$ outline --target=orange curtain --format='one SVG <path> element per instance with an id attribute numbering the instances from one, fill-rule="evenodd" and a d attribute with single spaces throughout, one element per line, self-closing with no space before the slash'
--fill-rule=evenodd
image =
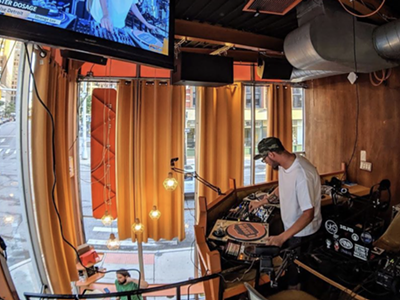
<path id="1" fill-rule="evenodd" d="M 62 239 L 59 223 L 53 203 L 52 191 L 53 179 L 52 126 L 48 115 L 33 92 L 31 134 L 33 193 L 37 215 L 37 222 L 44 261 L 53 293 L 60 293 L 71 294 L 70 281 L 77 280 L 77 275 L 75 263 L 75 253 Z M 42 58 L 36 54 L 35 73 L 35 78 L 40 98 L 47 106 L 54 118 L 55 130 L 54 134 L 55 140 L 55 169 L 57 181 L 54 191 L 54 201 L 60 214 L 63 232 L 66 239 L 76 247 L 74 204 L 71 193 L 71 180 L 69 172 L 69 163 L 68 150 L 71 145 L 68 136 L 71 124 L 68 122 L 73 118 L 68 118 L 66 112 L 72 111 L 68 108 L 76 102 L 75 93 L 69 93 L 69 85 L 75 85 L 75 78 L 68 78 L 58 65 L 51 60 L 49 56 Z"/>
<path id="2" fill-rule="evenodd" d="M 118 229 L 120 239 L 131 237 L 133 241 L 137 238 L 145 242 L 150 238 L 157 240 L 161 238 L 170 239 L 176 237 L 180 240 L 185 238 L 184 221 L 183 189 L 182 185 L 172 192 L 166 191 L 162 185 L 170 170 L 170 160 L 174 157 L 180 157 L 177 167 L 182 167 L 183 152 L 184 135 L 185 97 L 185 87 L 177 87 L 158 81 L 147 82 L 139 81 L 139 92 L 136 87 L 137 82 L 121 81 L 118 86 L 116 147 L 116 166 Z M 145 227 L 145 232 L 136 237 L 131 230 L 131 226 L 135 221 L 138 217 Z M 159 220 L 153 220 L 148 216 L 154 204 L 162 212 Z M 173 174 L 179 182 L 183 182 L 183 176 L 179 174 Z"/>
<path id="3" fill-rule="evenodd" d="M 269 86 L 268 93 L 269 93 L 268 110 L 268 137 L 276 137 L 280 139 L 285 149 L 291 152 L 292 150 L 292 96 L 291 87 L 288 85 L 283 85 L 273 84 Z M 266 177 L 266 181 L 273 181 L 278 179 L 278 174 L 271 167 L 267 165 Z"/>
<path id="4" fill-rule="evenodd" d="M 212 184 L 218 186 L 222 192 L 226 191 L 229 187 L 229 178 L 235 178 L 237 186 L 241 186 L 243 182 L 244 136 L 244 88 L 242 84 L 238 83 L 233 85 L 216 88 L 198 88 L 197 93 L 198 104 L 197 109 L 199 128 L 197 143 L 198 149 L 196 160 L 197 173 Z M 198 196 L 205 196 L 208 203 L 217 197 L 217 193 L 200 183 L 197 183 L 197 190 Z"/>

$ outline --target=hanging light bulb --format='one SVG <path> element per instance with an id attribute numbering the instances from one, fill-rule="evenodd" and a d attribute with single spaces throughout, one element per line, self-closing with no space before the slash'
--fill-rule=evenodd
<path id="1" fill-rule="evenodd" d="M 132 226 L 131 228 L 134 233 L 140 233 L 144 231 L 144 225 L 141 223 L 140 222 L 139 218 L 136 218 L 135 222 Z"/>
<path id="2" fill-rule="evenodd" d="M 158 208 L 154 205 L 152 210 L 151 210 L 149 214 L 150 218 L 154 220 L 155 219 L 159 219 L 161 215 L 161 212 L 157 209 Z"/>
<path id="3" fill-rule="evenodd" d="M 177 188 L 178 184 L 177 180 L 173 177 L 172 172 L 170 172 L 169 171 L 168 176 L 164 181 L 163 184 L 165 189 L 169 191 L 173 191 Z"/>
<path id="4" fill-rule="evenodd" d="M 102 224 L 106 226 L 110 226 L 112 223 L 114 219 L 108 212 L 109 211 L 105 211 L 105 213 L 103 217 L 101 218 Z"/>
<path id="5" fill-rule="evenodd" d="M 3 220 L 4 224 L 11 224 L 13 223 L 15 218 L 14 217 L 13 215 L 7 215 L 3 217 Z"/>
<path id="6" fill-rule="evenodd" d="M 119 239 L 117 239 L 113 233 L 111 233 L 109 239 L 107 241 L 106 245 L 109 250 L 116 250 L 120 248 L 120 243 Z"/>

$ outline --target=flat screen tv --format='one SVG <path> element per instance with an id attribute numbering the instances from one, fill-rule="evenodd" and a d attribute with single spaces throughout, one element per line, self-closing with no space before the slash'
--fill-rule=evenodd
<path id="1" fill-rule="evenodd" d="M 173 65 L 173 52 L 174 24 L 173 20 L 174 0 L 17 0 L 0 0 L 0 35 L 13 38 L 95 54 L 172 69 Z"/>

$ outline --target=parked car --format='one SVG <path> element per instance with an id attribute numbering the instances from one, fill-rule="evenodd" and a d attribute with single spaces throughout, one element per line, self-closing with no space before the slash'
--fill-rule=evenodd
<path id="1" fill-rule="evenodd" d="M 193 174 L 195 171 L 194 165 L 185 165 L 184 168 L 185 173 L 184 178 L 185 182 L 187 180 L 193 180 Z"/>

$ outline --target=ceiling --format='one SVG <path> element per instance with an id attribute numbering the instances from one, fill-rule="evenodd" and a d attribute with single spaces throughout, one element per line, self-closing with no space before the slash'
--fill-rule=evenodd
<path id="1" fill-rule="evenodd" d="M 182 51 L 210 54 L 218 48 L 223 55 L 233 56 L 235 60 L 255 62 L 259 53 L 271 56 L 283 56 L 283 41 L 286 35 L 298 27 L 295 7 L 285 15 L 260 14 L 256 16 L 251 12 L 244 12 L 243 8 L 249 0 L 175 0 L 176 40 Z M 400 18 L 400 0 L 386 0 L 382 9 L 376 14 L 370 18 L 364 18 L 360 20 L 376 24 L 383 24 L 387 22 L 387 18 Z M 379 6 L 382 0 L 356 0 L 357 5 L 355 12 L 361 14 L 369 13 Z M 350 10 L 353 3 L 349 0 L 342 0 Z M 235 36 L 244 35 L 238 41 Z M 337 1 L 339 0 L 324 0 L 324 2 Z"/>
<path id="2" fill-rule="evenodd" d="M 291 31 L 297 27 L 297 22 L 295 8 L 284 16 L 260 14 L 255 18 L 254 13 L 242 11 L 245 5 L 249 1 L 239 0 L 176 0 L 176 7 L 175 15 L 176 19 L 181 19 L 191 21 L 205 22 L 214 25 L 265 35 L 279 38 L 283 38 Z"/>

